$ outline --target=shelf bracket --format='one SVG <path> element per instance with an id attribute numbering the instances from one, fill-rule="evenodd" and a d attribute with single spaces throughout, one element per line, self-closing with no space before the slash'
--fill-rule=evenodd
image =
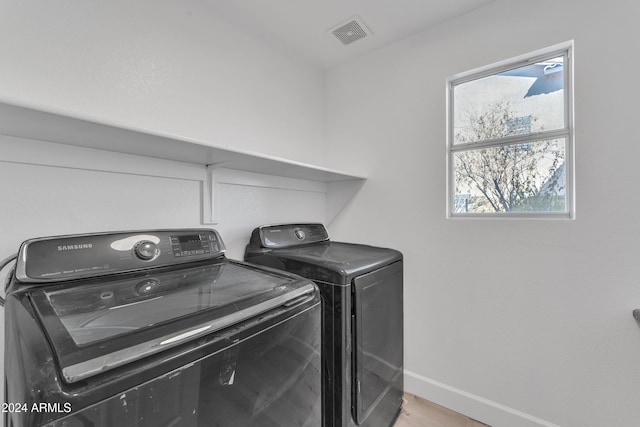
<path id="1" fill-rule="evenodd" d="M 330 225 L 345 208 L 364 184 L 366 180 L 362 179 L 353 179 L 349 180 L 336 181 L 328 183 L 326 202 L 326 224 Z"/>
<path id="2" fill-rule="evenodd" d="M 202 194 L 201 198 L 202 216 L 201 221 L 203 225 L 219 224 L 219 214 L 217 211 L 218 204 L 216 200 L 216 194 L 219 193 L 216 178 L 216 171 L 217 165 L 213 164 L 205 165 L 206 178 L 201 183 L 201 190 Z"/>

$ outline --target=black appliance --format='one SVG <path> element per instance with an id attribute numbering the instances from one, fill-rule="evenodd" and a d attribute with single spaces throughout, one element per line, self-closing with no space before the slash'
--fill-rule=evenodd
<path id="1" fill-rule="evenodd" d="M 245 252 L 245 261 L 272 267 L 295 273 L 312 280 L 319 286 L 322 302 L 323 426 L 391 426 L 395 421 L 401 408 L 403 389 L 403 258 L 400 252 L 390 249 L 350 243 L 332 242 L 323 224 L 288 224 L 255 228 Z"/>
<path id="2" fill-rule="evenodd" d="M 191 229 L 78 235 L 35 239 L 22 243 L 7 292 L 5 370 L 6 426 L 134 426 L 138 427 L 201 426 L 318 426 L 321 422 L 320 300 L 316 286 L 310 281 L 291 274 L 227 259 L 224 255 L 224 244 L 215 229 Z"/>

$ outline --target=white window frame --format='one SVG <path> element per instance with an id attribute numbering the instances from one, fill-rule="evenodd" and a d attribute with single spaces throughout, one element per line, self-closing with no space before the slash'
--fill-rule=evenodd
<path id="1" fill-rule="evenodd" d="M 575 171 L 574 116 L 573 85 L 574 79 L 573 70 L 574 44 L 573 40 L 562 43 L 452 76 L 446 80 L 446 101 L 447 105 L 446 124 L 446 164 L 447 176 L 446 181 L 447 193 L 446 200 L 446 215 L 447 219 L 460 218 L 519 218 L 542 219 L 575 219 Z M 455 189 L 454 154 L 460 151 L 524 143 L 557 138 L 565 138 L 566 207 L 564 212 L 492 212 L 484 213 L 454 212 L 455 206 Z M 554 57 L 565 55 L 564 72 L 564 101 L 565 109 L 564 128 L 521 135 L 508 136 L 503 138 L 467 144 L 454 144 L 454 87 L 459 84 L 498 74 L 502 72 Z"/>

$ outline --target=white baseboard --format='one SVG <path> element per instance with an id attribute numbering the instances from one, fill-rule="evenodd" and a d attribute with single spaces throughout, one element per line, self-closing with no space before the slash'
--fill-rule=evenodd
<path id="1" fill-rule="evenodd" d="M 487 424 L 493 427 L 560 427 L 558 425 L 473 394 L 439 382 L 409 371 L 405 370 L 404 375 L 404 389 L 408 392 Z"/>

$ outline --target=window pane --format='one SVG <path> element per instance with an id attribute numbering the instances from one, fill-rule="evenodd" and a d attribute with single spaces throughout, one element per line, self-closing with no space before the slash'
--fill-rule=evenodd
<path id="1" fill-rule="evenodd" d="M 559 139 L 462 151 L 454 153 L 454 162 L 455 192 L 453 204 L 454 213 L 526 212 L 566 212 L 565 138 Z"/>
<path id="2" fill-rule="evenodd" d="M 565 128 L 564 99 L 564 57 L 560 56 L 453 86 L 453 144 L 475 142 L 515 135 Z"/>

